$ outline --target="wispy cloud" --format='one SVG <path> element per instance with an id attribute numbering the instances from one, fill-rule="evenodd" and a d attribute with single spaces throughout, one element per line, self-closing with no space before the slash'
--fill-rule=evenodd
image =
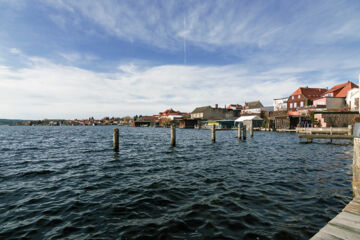
<path id="1" fill-rule="evenodd" d="M 281 4 L 277 1 L 251 1 L 251 5 L 248 1 L 163 1 L 150 3 L 146 1 L 104 1 L 100 2 L 78 1 L 47 1 L 51 6 L 76 14 L 80 13 L 84 18 L 104 28 L 106 32 L 128 41 L 141 41 L 162 48 L 180 48 L 183 37 L 195 45 L 207 48 L 230 46 L 240 48 L 251 46 L 264 47 L 281 43 L 301 41 L 304 45 L 310 42 L 331 42 L 343 40 L 348 37 L 360 37 L 360 19 L 356 18 L 360 5 L 348 2 L 332 1 L 328 2 L 318 1 L 303 1 L 299 2 L 291 1 L 282 2 Z M 184 18 L 186 18 L 186 24 L 184 27 Z"/>

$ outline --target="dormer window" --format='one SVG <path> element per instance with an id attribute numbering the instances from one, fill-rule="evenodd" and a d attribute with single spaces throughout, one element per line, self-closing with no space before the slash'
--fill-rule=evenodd
<path id="1" fill-rule="evenodd" d="M 298 95 L 298 99 L 300 99 L 300 95 Z"/>

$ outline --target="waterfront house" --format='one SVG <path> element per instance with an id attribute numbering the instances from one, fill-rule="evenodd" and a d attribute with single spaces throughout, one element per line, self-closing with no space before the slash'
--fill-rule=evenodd
<path id="1" fill-rule="evenodd" d="M 273 99 L 273 103 L 274 111 L 287 111 L 287 107 L 288 97 L 283 97 L 285 98 L 281 98 Z"/>
<path id="2" fill-rule="evenodd" d="M 339 84 L 333 87 L 329 90 L 324 93 L 321 97 L 315 100 L 314 100 L 313 104 L 318 107 L 323 107 L 327 109 L 325 110 L 338 111 L 342 111 L 346 109 L 347 108 L 346 104 L 346 100 L 347 94 L 351 89 L 358 88 L 358 86 L 350 81 L 347 82 L 342 84 Z"/>
<path id="3" fill-rule="evenodd" d="M 257 115 L 253 115 L 251 116 L 242 116 L 235 120 L 235 123 L 238 124 L 241 122 L 249 129 L 251 126 L 256 127 L 261 127 L 263 123 L 263 119 Z"/>
<path id="4" fill-rule="evenodd" d="M 319 98 L 328 90 L 325 88 L 317 88 L 301 87 L 292 93 L 288 99 L 287 105 L 288 111 L 295 111 L 299 108 L 312 105 L 314 100 Z"/>
<path id="5" fill-rule="evenodd" d="M 260 115 L 262 111 L 263 105 L 260 101 L 254 101 L 252 102 L 245 102 L 244 108 L 241 113 L 241 115 L 251 115 L 256 114 Z"/>
<path id="6" fill-rule="evenodd" d="M 210 120 L 205 122 L 205 128 L 211 128 L 214 124 L 216 129 L 230 129 L 235 127 L 235 121 L 233 120 Z"/>
<path id="7" fill-rule="evenodd" d="M 347 106 L 350 111 L 359 111 L 359 101 L 360 93 L 359 88 L 354 88 L 350 90 L 347 93 L 346 100 L 345 98 L 346 104 Z"/>
<path id="8" fill-rule="evenodd" d="M 220 109 L 216 103 L 215 107 L 208 106 L 198 107 L 194 109 L 191 113 L 191 117 L 192 119 L 201 120 L 217 120 L 230 119 L 234 118 L 234 111 L 231 109 L 221 108 Z"/>

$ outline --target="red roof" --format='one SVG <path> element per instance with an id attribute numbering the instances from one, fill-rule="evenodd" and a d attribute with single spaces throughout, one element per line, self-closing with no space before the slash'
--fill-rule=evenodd
<path id="1" fill-rule="evenodd" d="M 336 85 L 329 90 L 324 93 L 324 95 L 328 94 L 329 93 L 333 93 L 333 97 L 346 97 L 348 91 L 354 88 L 358 88 L 358 85 L 357 85 L 350 81 L 347 82 L 342 84 Z"/>
<path id="2" fill-rule="evenodd" d="M 289 96 L 294 96 L 302 94 L 303 95 L 307 98 L 311 100 L 313 100 L 320 97 L 321 96 L 328 90 L 324 88 L 316 88 L 300 87 L 294 92 Z"/>

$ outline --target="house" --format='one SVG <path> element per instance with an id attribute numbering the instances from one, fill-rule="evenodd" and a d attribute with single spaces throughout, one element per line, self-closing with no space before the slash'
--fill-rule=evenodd
<path id="1" fill-rule="evenodd" d="M 245 102 L 244 109 L 254 109 L 261 108 L 263 107 L 262 103 L 258 100 L 258 101 L 249 102 Z"/>
<path id="2" fill-rule="evenodd" d="M 237 124 L 241 122 L 245 123 L 244 124 L 247 128 L 248 130 L 251 126 L 256 127 L 261 127 L 263 122 L 263 119 L 256 115 L 251 115 L 253 116 L 242 116 L 235 120 L 236 125 Z"/>
<path id="3" fill-rule="evenodd" d="M 154 116 L 142 116 L 136 119 L 136 120 L 132 122 L 132 126 L 135 127 L 145 127 L 156 126 L 157 124 L 158 116 L 156 115 L 152 115 Z"/>
<path id="4" fill-rule="evenodd" d="M 211 121 L 206 121 L 204 127 L 206 128 L 210 128 L 214 125 L 216 129 L 230 129 L 235 127 L 235 121 L 233 120 L 209 120 Z"/>
<path id="5" fill-rule="evenodd" d="M 347 94 L 351 89 L 358 88 L 358 86 L 350 81 L 348 81 L 348 82 L 334 86 L 329 90 L 324 93 L 321 98 L 316 99 L 313 104 L 318 107 L 320 106 L 324 107 L 328 110 L 342 110 L 346 109 L 346 100 Z"/>
<path id="6" fill-rule="evenodd" d="M 354 88 L 359 88 L 358 85 L 357 85 L 350 81 L 347 82 L 342 84 L 337 85 L 333 87 L 329 90 L 325 92 L 323 96 L 326 97 L 337 97 L 346 98 L 347 94 L 348 91 Z"/>
<path id="7" fill-rule="evenodd" d="M 287 107 L 288 97 L 284 97 L 286 98 L 281 98 L 273 99 L 273 103 L 274 111 L 287 111 Z"/>
<path id="8" fill-rule="evenodd" d="M 262 111 L 263 105 L 260 101 L 254 101 L 252 102 L 245 102 L 244 109 L 242 111 L 242 115 L 254 114 L 258 114 L 260 115 Z"/>
<path id="9" fill-rule="evenodd" d="M 184 118 L 185 117 L 189 117 L 190 115 L 189 113 L 179 112 L 181 111 L 176 111 L 171 108 L 164 111 L 165 112 L 160 112 L 159 115 L 159 119 L 164 118 L 170 118 L 171 120 Z"/>
<path id="10" fill-rule="evenodd" d="M 359 88 L 354 88 L 350 90 L 347 93 L 346 100 L 345 98 L 346 104 L 347 106 L 350 111 L 359 111 L 359 101 L 360 93 Z"/>
<path id="11" fill-rule="evenodd" d="M 296 111 L 298 107 L 299 108 L 312 105 L 314 100 L 319 98 L 328 90 L 324 88 L 317 88 L 301 87 L 296 90 L 296 91 L 292 93 L 288 99 L 287 104 L 288 111 Z"/>
<path id="12" fill-rule="evenodd" d="M 200 107 L 195 108 L 191 113 L 191 117 L 192 119 L 201 120 L 215 120 L 230 119 L 234 118 L 234 112 L 232 109 L 220 108 L 219 108 L 217 104 L 216 104 L 214 108 L 210 106 L 206 106 Z"/>

